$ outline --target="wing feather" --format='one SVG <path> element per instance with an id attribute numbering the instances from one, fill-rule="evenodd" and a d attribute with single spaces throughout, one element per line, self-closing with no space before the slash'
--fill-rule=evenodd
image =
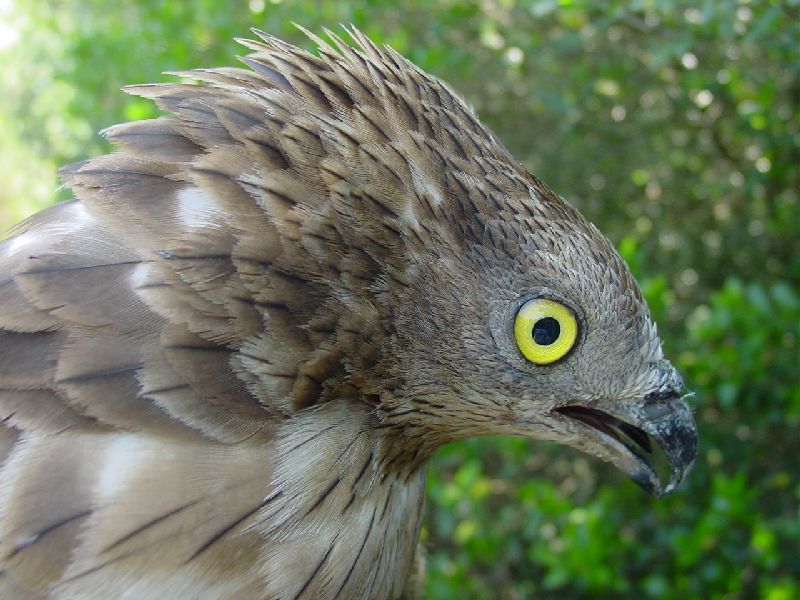
<path id="1" fill-rule="evenodd" d="M 370 380 L 392 317 L 392 298 L 401 298 L 413 270 L 412 256 L 425 255 L 430 241 L 467 227 L 462 180 L 444 172 L 463 167 L 473 153 L 508 158 L 489 134 L 462 142 L 438 131 L 437 120 L 482 131 L 469 110 L 449 90 L 394 53 L 351 30 L 357 49 L 328 32 L 333 44 L 320 41 L 318 57 L 262 33 L 242 68 L 196 70 L 180 75 L 197 82 L 132 86 L 126 91 L 152 100 L 169 115 L 106 130 L 117 152 L 64 168 L 62 178 L 78 198 L 32 217 L 0 246 L 0 594 L 43 596 L 48 589 L 54 598 L 136 596 L 260 598 L 289 589 L 298 596 L 397 596 L 402 586 L 392 575 L 409 569 L 418 522 L 423 480 L 382 482 L 376 475 L 376 444 L 368 432 L 379 381 Z M 331 517 L 355 524 L 340 536 Z"/>

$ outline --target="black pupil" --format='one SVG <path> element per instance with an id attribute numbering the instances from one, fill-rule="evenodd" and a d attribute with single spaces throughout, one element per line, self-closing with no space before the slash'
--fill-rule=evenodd
<path id="1" fill-rule="evenodd" d="M 558 338 L 560 334 L 560 326 L 557 320 L 551 317 L 544 317 L 536 322 L 533 328 L 532 335 L 535 342 L 540 345 L 549 345 L 555 342 Z"/>

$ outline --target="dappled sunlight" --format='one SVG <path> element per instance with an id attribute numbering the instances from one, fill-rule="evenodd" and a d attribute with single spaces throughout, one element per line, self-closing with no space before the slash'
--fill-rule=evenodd
<path id="1" fill-rule="evenodd" d="M 14 9 L 13 0 L 0 0 L 0 51 L 16 43 L 20 39 L 20 34 L 12 18 L 14 13 Z"/>

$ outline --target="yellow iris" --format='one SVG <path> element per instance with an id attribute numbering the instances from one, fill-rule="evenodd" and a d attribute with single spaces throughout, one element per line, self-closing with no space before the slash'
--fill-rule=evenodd
<path id="1" fill-rule="evenodd" d="M 528 301 L 520 308 L 516 316 L 514 326 L 514 335 L 519 349 L 528 360 L 536 364 L 547 364 L 555 362 L 565 356 L 573 346 L 577 338 L 577 323 L 573 312 L 563 304 L 547 299 L 536 298 Z"/>

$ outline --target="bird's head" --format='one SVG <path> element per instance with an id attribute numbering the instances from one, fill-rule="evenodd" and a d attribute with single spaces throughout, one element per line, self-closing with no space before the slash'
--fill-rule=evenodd
<path id="1" fill-rule="evenodd" d="M 241 264 L 239 285 L 254 287 L 268 335 L 247 341 L 248 352 L 258 352 L 266 339 L 271 352 L 267 361 L 279 374 L 252 366 L 254 387 L 261 395 L 282 397 L 295 410 L 343 396 L 362 398 L 375 409 L 378 425 L 387 432 L 386 460 L 412 472 L 442 443 L 472 435 L 513 434 L 567 444 L 611 462 L 653 493 L 669 492 L 682 480 L 696 455 L 697 435 L 680 376 L 663 356 L 656 329 L 636 281 L 611 244 L 595 227 L 518 163 L 457 95 L 391 49 L 379 47 L 354 29 L 355 49 L 330 32 L 335 48 L 309 33 L 320 49 L 318 58 L 259 31 L 262 42 L 242 40 L 255 53 L 244 59 L 254 72 L 196 71 L 190 75 L 212 87 L 142 86 L 131 90 L 174 112 L 181 131 L 205 152 L 186 175 L 200 190 L 183 190 L 180 204 L 190 223 L 239 218 L 224 233 L 237 242 L 232 253 Z M 669 481 L 663 486 L 651 462 L 652 438 L 673 466 Z M 123 127 L 110 134 L 126 148 L 141 137 Z M 243 210 L 240 192 L 256 200 L 259 210 Z M 224 302 L 210 294 L 214 316 Z M 197 114 L 212 124 L 198 131 Z M 223 207 L 210 212 L 206 196 Z M 158 257 L 176 265 L 172 251 Z M 211 284 L 203 270 L 202 289 Z M 185 268 L 175 278 L 189 279 Z"/>
<path id="2" fill-rule="evenodd" d="M 488 217 L 483 211 L 460 216 L 466 224 L 457 236 L 445 235 L 418 255 L 412 284 L 395 309 L 396 328 L 389 356 L 395 383 L 383 418 L 402 422 L 407 439 L 433 444 L 474 434 L 512 434 L 569 445 L 614 464 L 645 489 L 658 495 L 672 491 L 687 474 L 697 451 L 697 434 L 692 414 L 684 399 L 684 384 L 679 374 L 664 357 L 656 328 L 635 278 L 609 241 L 588 221 L 536 179 L 520 170 L 520 176 L 507 183 L 501 209 Z M 651 458 L 659 446 L 672 467 L 668 482 L 662 482 Z M 496 191 L 476 180 L 468 194 L 488 197 Z"/>

